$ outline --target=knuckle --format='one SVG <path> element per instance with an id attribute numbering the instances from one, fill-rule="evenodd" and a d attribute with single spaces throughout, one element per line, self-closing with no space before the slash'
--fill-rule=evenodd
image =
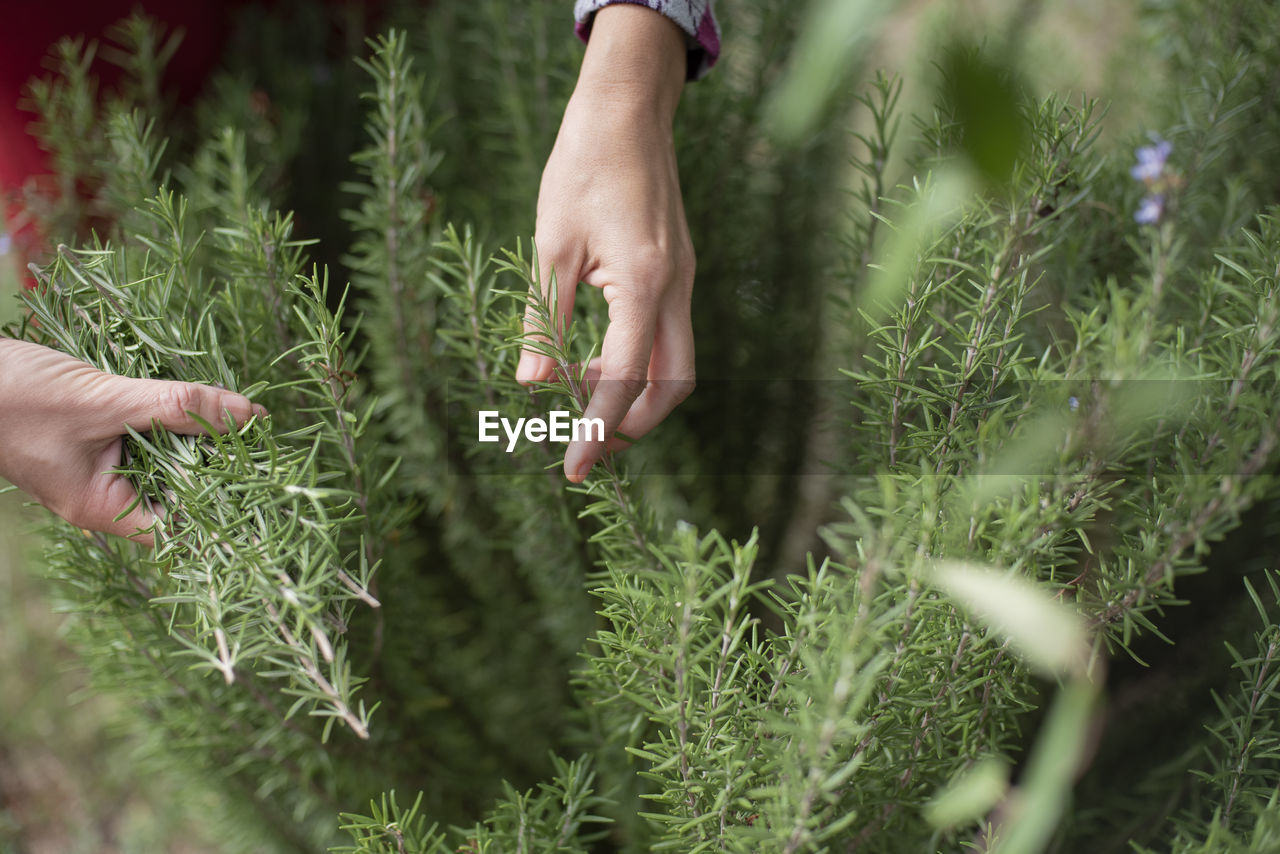
<path id="1" fill-rule="evenodd" d="M 562 263 L 569 250 L 570 244 L 563 229 L 546 223 L 540 219 L 539 224 L 535 227 L 534 248 L 540 263 L 544 266 L 549 266 L 554 262 Z"/>
<path id="2" fill-rule="evenodd" d="M 676 263 L 670 252 L 657 245 L 651 244 L 646 244 L 636 248 L 632 256 L 631 265 L 635 274 L 643 280 L 667 283 L 673 280 L 676 276 L 678 271 Z"/>
<path id="3" fill-rule="evenodd" d="M 607 362 L 602 365 L 602 376 L 613 383 L 627 395 L 632 398 L 638 397 L 645 388 L 647 384 L 646 366 L 628 362 Z"/>
<path id="4" fill-rule="evenodd" d="M 690 287 L 695 279 L 697 267 L 697 261 L 696 256 L 691 247 L 687 253 L 682 254 L 677 264 L 676 274 L 679 284 L 685 287 Z"/>
<path id="5" fill-rule="evenodd" d="M 563 243 L 564 228 L 558 210 L 546 210 L 540 205 L 535 217 L 534 242 L 536 249 L 540 252 L 551 249 L 555 245 Z"/>
<path id="6" fill-rule="evenodd" d="M 610 307 L 609 316 L 612 323 L 616 318 L 627 324 L 639 328 L 653 321 L 659 313 L 664 289 L 656 287 L 649 288 L 639 287 L 628 293 L 625 300 L 618 300 Z"/>
<path id="7" fill-rule="evenodd" d="M 657 313 L 658 302 L 657 295 L 646 289 L 639 289 L 622 293 L 608 305 L 608 317 L 611 324 L 619 323 L 630 329 L 640 327 Z"/>
<path id="8" fill-rule="evenodd" d="M 544 293 L 548 293 L 552 285 L 563 286 L 567 275 L 566 271 L 569 267 L 569 263 L 565 255 L 560 253 L 548 253 L 539 257 L 539 265 L 536 271 L 537 281 L 531 283 L 531 289 L 539 286 Z"/>
<path id="9" fill-rule="evenodd" d="M 617 379 L 618 385 L 628 398 L 633 399 L 638 398 L 645 389 L 647 382 L 643 376 L 628 375 Z"/>
<path id="10" fill-rule="evenodd" d="M 199 388 L 190 384 L 174 382 L 166 384 L 159 392 L 156 403 L 158 416 L 165 421 L 180 421 L 186 419 L 188 412 L 199 412 L 201 393 Z"/>
<path id="11" fill-rule="evenodd" d="M 556 263 L 560 263 L 565 253 L 562 242 L 552 237 L 536 237 L 534 243 L 538 262 L 541 267 L 548 268 Z"/>

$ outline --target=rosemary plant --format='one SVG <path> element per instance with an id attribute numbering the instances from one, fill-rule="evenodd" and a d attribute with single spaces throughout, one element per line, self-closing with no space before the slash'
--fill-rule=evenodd
<path id="1" fill-rule="evenodd" d="M 343 188 L 343 246 L 316 246 L 278 205 L 295 152 L 294 120 L 226 106 L 256 103 L 244 78 L 222 78 L 196 132 L 172 133 L 155 85 L 171 42 L 136 22 L 120 30 L 131 87 L 104 103 L 94 95 L 92 45 L 61 46 L 61 75 L 33 89 L 46 138 L 68 187 L 33 213 L 59 244 L 26 297 L 28 320 L 10 331 L 121 374 L 210 382 L 245 393 L 269 412 L 225 436 L 132 432 L 121 465 L 161 518 L 154 552 L 50 522 L 47 567 L 74 612 L 73 632 L 103 690 L 126 692 L 153 760 L 184 763 L 218 798 L 229 850 L 362 852 L 1104 850 L 1108 844 L 1184 852 L 1270 851 L 1279 828 L 1275 736 L 1277 583 L 1257 567 L 1275 499 L 1280 191 L 1273 157 L 1280 15 L 1264 0 L 1170 0 L 1145 13 L 1163 22 L 1232 11 L 1224 28 L 1182 27 L 1163 41 L 1173 93 L 1157 140 L 1107 140 L 1104 109 L 1092 100 L 1029 96 L 986 54 L 973 60 L 1002 80 L 999 121 L 1026 141 L 1012 157 L 982 153 L 960 78 L 909 117 L 901 79 L 881 73 L 864 94 L 831 92 L 827 123 L 807 141 L 779 140 L 764 107 L 802 26 L 787 0 L 725 0 L 726 66 L 687 94 L 679 143 L 691 226 L 699 249 L 699 373 L 711 380 L 650 439 L 604 461 L 580 488 L 563 483 L 553 443 L 492 457 L 476 438 L 477 412 L 586 411 L 603 307 L 581 298 L 567 327 L 521 240 L 574 58 L 550 33 L 563 3 L 480 0 L 399 10 L 412 26 L 369 42 L 364 141 Z M 1185 706 L 1161 638 L 1185 638 L 1187 621 L 1227 654 L 1196 669 L 1198 705 Z M 557 363 L 557 381 L 526 390 L 512 380 L 519 347 L 533 346 Z M 309 260 L 340 255 L 351 288 Z M 1136 659 L 1150 659 L 1158 680 L 1134 676 Z M 1211 566 L 1221 589 L 1196 587 Z"/>

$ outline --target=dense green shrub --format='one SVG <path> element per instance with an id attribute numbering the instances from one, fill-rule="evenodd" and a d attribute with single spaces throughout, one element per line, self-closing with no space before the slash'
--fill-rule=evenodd
<path id="1" fill-rule="evenodd" d="M 155 553 L 51 523 L 47 564 L 77 614 L 72 630 L 103 690 L 125 692 L 151 740 L 150 759 L 183 766 L 194 783 L 222 792 L 229 850 L 530 851 L 1101 850 L 1134 841 L 1156 851 L 1268 851 L 1280 829 L 1274 725 L 1277 583 L 1255 567 L 1275 498 L 1276 418 L 1272 404 L 1280 321 L 1280 173 L 1276 156 L 1280 13 L 1266 0 L 1170 0 L 1146 10 L 1168 62 L 1167 156 L 1145 188 L 1131 178 L 1133 140 L 1101 146 L 1096 103 L 1027 95 L 1005 53 L 954 46 L 930 111 L 904 118 L 894 77 L 834 96 L 816 130 L 784 145 L 768 105 L 801 26 L 787 0 L 724 2 L 730 60 L 686 96 L 679 137 L 685 191 L 700 262 L 695 313 L 702 387 L 656 434 L 572 489 L 558 478 L 554 446 L 495 463 L 474 443 L 476 410 L 542 411 L 549 399 L 581 411 L 584 391 L 556 385 L 530 395 L 511 379 L 529 273 L 532 199 L 572 75 L 575 48 L 557 35 L 563 3 L 438 2 L 369 47 L 366 137 L 347 182 L 341 261 L 351 289 L 308 259 L 340 251 L 310 244 L 278 206 L 292 193 L 286 159 L 307 147 L 294 118 L 321 86 L 280 85 L 276 120 L 253 111 L 254 87 L 243 77 L 222 79 L 196 127 L 159 115 L 144 83 L 159 61 L 133 27 L 139 84 L 95 107 L 81 45 L 64 49 L 61 78 L 34 91 L 67 187 L 91 187 L 34 210 L 66 243 L 38 273 L 23 334 L 120 373 L 221 383 L 264 403 L 271 414 L 226 437 L 132 435 L 124 465 L 167 520 Z M 1169 686 L 1144 687 L 1138 716 L 1124 711 L 1137 657 L 1168 658 L 1146 639 L 1181 630 L 1187 588 L 1206 644 L 1232 643 L 1230 658 L 1199 663 L 1194 704 L 1171 715 Z M 601 306 L 580 299 L 574 338 L 551 345 L 567 373 L 599 340 Z M 1010 157 L 988 148 L 980 123 L 1000 121 L 1025 140 Z M 1143 194 L 1163 196 L 1155 222 L 1135 223 Z M 1211 564 L 1226 581 L 1211 589 L 1190 576 Z M 1210 12 L 1229 26 L 1180 26 Z"/>

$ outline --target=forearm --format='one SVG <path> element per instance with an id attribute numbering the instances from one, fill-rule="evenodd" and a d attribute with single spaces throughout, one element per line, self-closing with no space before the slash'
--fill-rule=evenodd
<path id="1" fill-rule="evenodd" d="M 642 6 L 619 4 L 603 8 L 597 13 L 573 98 L 575 105 L 587 106 L 603 120 L 616 119 L 657 123 L 659 130 L 670 131 L 685 79 L 685 35 L 671 20 Z"/>
<path id="2" fill-rule="evenodd" d="M 666 17 L 678 26 L 684 35 L 685 61 L 684 68 L 689 79 L 696 79 L 708 72 L 718 59 L 721 49 L 719 28 L 713 10 L 712 0 L 576 0 L 574 8 L 578 34 L 585 42 L 591 37 L 596 16 L 600 10 L 617 5 L 636 5 L 647 8 Z"/>

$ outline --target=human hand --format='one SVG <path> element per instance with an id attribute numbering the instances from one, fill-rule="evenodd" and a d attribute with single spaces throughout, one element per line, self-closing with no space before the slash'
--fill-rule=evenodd
<path id="1" fill-rule="evenodd" d="M 603 420 L 605 441 L 574 440 L 565 452 L 564 471 L 569 480 L 580 483 L 604 453 L 626 446 L 613 432 L 639 438 L 659 423 L 694 389 L 694 347 L 690 313 L 695 261 L 680 192 L 671 125 L 686 74 L 685 35 L 667 18 L 639 5 L 617 4 L 597 11 L 579 79 L 541 180 L 535 237 L 541 284 L 549 289 L 554 268 L 560 321 L 567 330 L 579 281 L 602 289 L 610 320 L 599 355 L 587 368 L 593 394 L 583 417 Z M 525 348 L 516 372 L 518 381 L 525 383 L 550 381 L 555 367 L 547 356 Z M 526 316 L 526 333 L 535 329 Z"/>
<path id="2" fill-rule="evenodd" d="M 195 435 L 207 432 L 191 413 L 226 431 L 228 413 L 238 426 L 265 410 L 241 395 L 204 385 L 171 381 L 134 379 L 104 373 L 70 356 L 30 342 L 0 338 L 0 475 L 39 501 L 45 507 L 78 527 L 130 537 L 137 542 L 152 546 L 154 516 L 140 503 L 120 521 L 114 519 L 133 504 L 138 496 L 128 478 L 111 470 L 120 465 L 125 425 L 139 431 L 151 430 L 154 422 L 172 432 Z"/>

